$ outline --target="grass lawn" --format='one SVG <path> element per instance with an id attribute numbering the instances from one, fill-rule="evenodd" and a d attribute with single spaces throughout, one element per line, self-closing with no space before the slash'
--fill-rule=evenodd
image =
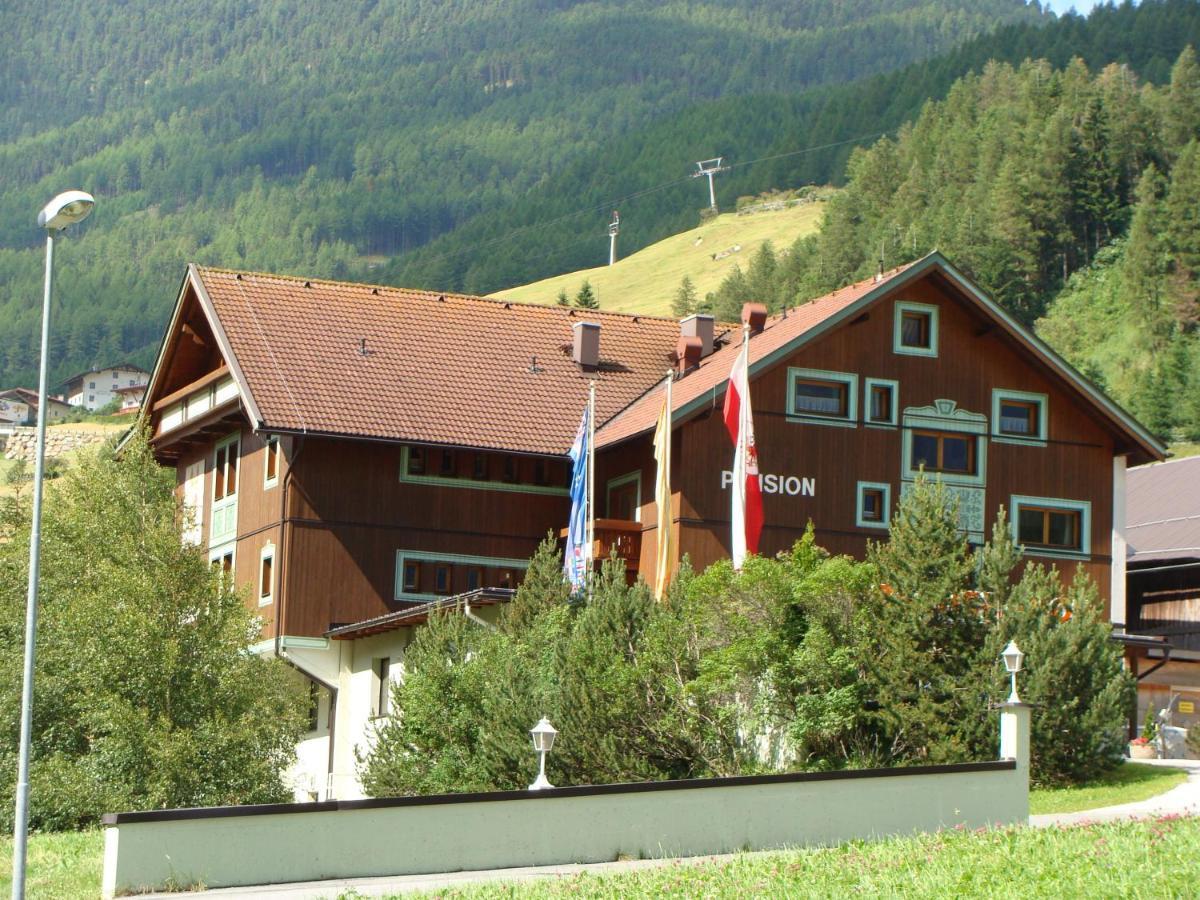
<path id="1" fill-rule="evenodd" d="M 31 898 L 93 898 L 99 897 L 103 862 L 103 831 L 94 831 L 41 834 L 31 834 L 28 847 L 26 895 Z M 12 838 L 7 835 L 0 840 L 0 895 L 7 896 L 11 893 L 12 855 Z"/>
<path id="2" fill-rule="evenodd" d="M 1030 790 L 1030 814 L 1065 813 L 1135 802 L 1148 799 L 1173 788 L 1187 779 L 1187 772 L 1183 770 L 1135 763 L 1124 763 L 1112 773 L 1082 785 L 1066 788 Z"/>
<path id="3" fill-rule="evenodd" d="M 712 896 L 828 896 L 832 892 L 869 896 L 966 897 L 991 898 L 999 893 L 1007 897 L 1180 897 L 1189 895 L 1200 874 L 1200 819 L 1194 818 L 1042 829 L 1018 828 L 972 832 L 958 831 L 871 843 L 855 842 L 831 849 L 740 855 L 728 861 L 705 863 L 671 863 L 662 867 L 612 875 L 586 874 L 570 878 L 472 886 L 436 893 L 442 897 L 532 896 L 537 897 Z M 99 896 L 103 851 L 102 831 L 31 835 L 27 893 L 30 898 L 82 898 Z M 11 838 L 0 840 L 0 897 L 11 892 Z"/>
<path id="4" fill-rule="evenodd" d="M 1048 829 L 1019 828 L 976 832 L 952 832 L 872 843 L 855 842 L 831 849 L 740 855 L 727 862 L 679 863 L 609 875 L 585 874 L 561 879 L 489 884 L 436 892 L 437 897 L 708 897 L 879 897 L 980 898 L 1007 897 L 1193 897 L 1200 878 L 1200 819 L 1193 818 Z"/>

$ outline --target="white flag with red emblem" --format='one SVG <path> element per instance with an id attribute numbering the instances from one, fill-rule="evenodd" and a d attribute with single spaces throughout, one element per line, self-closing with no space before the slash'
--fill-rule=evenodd
<path id="1" fill-rule="evenodd" d="M 735 448 L 732 485 L 732 559 L 735 569 L 740 569 L 747 553 L 756 554 L 763 523 L 763 512 L 758 463 L 751 410 L 748 372 L 749 354 L 749 332 L 745 328 L 741 352 L 733 364 L 724 403 L 724 420 Z"/>

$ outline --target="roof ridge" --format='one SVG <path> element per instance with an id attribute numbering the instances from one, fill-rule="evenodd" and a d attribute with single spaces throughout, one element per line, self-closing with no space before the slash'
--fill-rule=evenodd
<path id="1" fill-rule="evenodd" d="M 525 301 L 510 300 L 498 297 L 468 294 L 451 291 L 405 287 L 367 282 L 339 280 L 201 265 L 196 264 L 195 268 L 202 276 L 209 273 L 270 279 L 308 284 L 319 284 L 345 288 L 386 291 L 442 297 L 468 301 L 478 301 L 510 308 L 515 306 L 554 312 L 564 308 L 574 317 L 580 315 L 595 315 L 636 320 L 645 320 L 678 323 L 675 317 L 576 307 L 561 307 L 557 305 Z"/>

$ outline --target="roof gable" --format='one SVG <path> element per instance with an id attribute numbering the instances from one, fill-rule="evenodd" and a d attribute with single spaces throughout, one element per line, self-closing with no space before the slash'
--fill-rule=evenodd
<path id="1" fill-rule="evenodd" d="M 768 320 L 765 330 L 751 338 L 750 369 L 752 378 L 785 360 L 802 347 L 840 325 L 862 314 L 867 308 L 920 279 L 936 273 L 945 278 L 964 301 L 1012 337 L 1028 355 L 1032 355 L 1067 384 L 1085 404 L 1096 410 L 1111 430 L 1122 435 L 1129 450 L 1140 460 L 1163 459 L 1167 451 L 1143 426 L 1087 380 L 1031 331 L 1022 327 L 936 251 L 915 262 L 827 294 Z M 677 382 L 673 391 L 673 421 L 677 422 L 722 402 L 730 368 L 741 346 L 735 342 L 705 358 L 699 367 Z M 645 432 L 654 426 L 661 400 L 647 395 L 605 424 L 597 435 L 598 446 L 612 445 Z"/>

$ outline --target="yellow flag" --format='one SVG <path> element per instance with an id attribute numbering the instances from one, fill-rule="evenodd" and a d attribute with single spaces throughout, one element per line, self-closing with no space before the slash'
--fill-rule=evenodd
<path id="1" fill-rule="evenodd" d="M 656 572 L 654 586 L 655 597 L 661 601 L 665 595 L 674 565 L 674 551 L 672 531 L 672 497 L 670 484 L 671 428 L 671 390 L 672 376 L 667 376 L 664 402 L 657 424 L 654 439 L 654 454 L 657 465 L 655 492 L 657 515 L 657 531 Z"/>

